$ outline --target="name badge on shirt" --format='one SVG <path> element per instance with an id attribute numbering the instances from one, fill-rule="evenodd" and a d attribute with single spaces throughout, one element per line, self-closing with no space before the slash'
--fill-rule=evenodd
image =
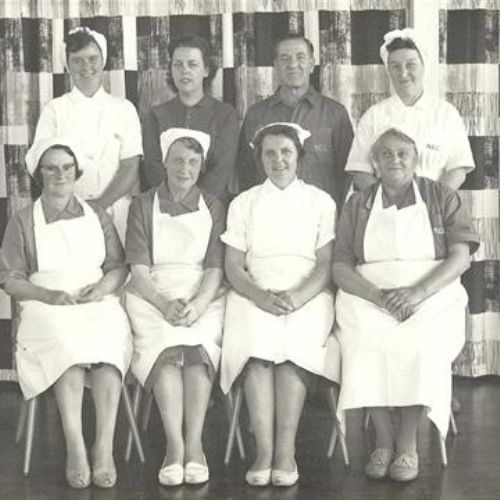
<path id="1" fill-rule="evenodd" d="M 438 152 L 442 150 L 443 146 L 444 145 L 438 144 L 426 144 L 426 149 L 433 151 L 437 151 Z"/>
<path id="2" fill-rule="evenodd" d="M 433 227 L 433 232 L 437 234 L 443 234 L 445 233 L 445 229 L 442 227 Z"/>

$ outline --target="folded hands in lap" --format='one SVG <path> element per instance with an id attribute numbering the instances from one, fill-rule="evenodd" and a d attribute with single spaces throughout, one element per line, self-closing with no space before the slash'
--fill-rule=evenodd
<path id="1" fill-rule="evenodd" d="M 416 308 L 425 298 L 423 290 L 417 286 L 412 286 L 410 287 L 405 287 L 386 289 L 381 289 L 381 306 L 387 310 L 400 322 L 404 321 L 414 314 Z"/>

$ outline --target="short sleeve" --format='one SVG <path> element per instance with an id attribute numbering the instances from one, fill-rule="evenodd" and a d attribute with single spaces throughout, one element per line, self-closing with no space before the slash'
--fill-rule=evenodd
<path id="1" fill-rule="evenodd" d="M 124 99 L 122 112 L 120 118 L 123 122 L 123 134 L 121 141 L 120 160 L 143 155 L 142 138 L 140 121 L 137 112 L 132 103 Z"/>
<path id="2" fill-rule="evenodd" d="M 354 248 L 355 236 L 355 205 L 356 195 L 353 195 L 348 199 L 341 212 L 336 229 L 336 238 L 333 256 L 333 263 L 345 263 L 354 266 L 358 263 L 358 259 L 355 254 Z"/>
<path id="3" fill-rule="evenodd" d="M 458 243 L 468 243 L 471 255 L 478 249 L 480 240 L 479 236 L 473 225 L 470 217 L 458 193 L 447 188 L 446 193 L 444 209 L 444 227 L 446 243 L 448 248 L 452 245 Z"/>
<path id="4" fill-rule="evenodd" d="M 243 252 L 247 252 L 248 248 L 247 235 L 248 226 L 247 219 L 247 191 L 234 199 L 229 206 L 227 221 L 226 230 L 221 236 L 221 240 L 226 244 L 234 248 Z"/>
<path id="5" fill-rule="evenodd" d="M 131 265 L 143 265 L 151 267 L 152 263 L 151 240 L 151 235 L 148 229 L 152 225 L 146 226 L 146 222 L 143 207 L 145 199 L 142 195 L 133 199 L 129 209 L 125 243 L 126 262 Z"/>
<path id="6" fill-rule="evenodd" d="M 204 268 L 222 268 L 224 261 L 224 246 L 222 243 L 220 236 L 224 233 L 226 222 L 226 213 L 223 204 L 214 196 L 203 195 L 206 201 L 212 220 L 212 226 L 204 262 Z"/>
<path id="7" fill-rule="evenodd" d="M 463 120 L 456 108 L 450 105 L 450 116 L 449 125 L 447 128 L 447 133 L 450 139 L 449 142 L 449 157 L 446 166 L 446 171 L 450 171 L 456 168 L 466 167 L 468 173 L 469 172 L 475 169 L 475 165 L 469 141 Z"/>
<path id="8" fill-rule="evenodd" d="M 317 241 L 316 242 L 316 251 L 328 243 L 335 239 L 336 211 L 336 205 L 334 200 L 328 195 L 319 197 L 317 197 L 320 204 L 319 208 L 320 212 Z M 320 195 L 323 195 L 322 191 Z"/>
<path id="9" fill-rule="evenodd" d="M 26 279 L 30 272 L 28 259 L 26 253 L 25 235 L 23 229 L 20 218 L 15 214 L 9 221 L 6 228 L 0 252 L 0 285 L 4 285 L 7 280 L 11 278 L 22 279 Z"/>
<path id="10" fill-rule="evenodd" d="M 102 265 L 103 272 L 106 273 L 114 269 L 126 266 L 125 265 L 125 256 L 123 248 L 115 226 L 114 225 L 110 216 L 100 207 L 95 204 L 91 204 L 99 219 L 103 231 L 105 242 L 105 259 Z"/>
<path id="11" fill-rule="evenodd" d="M 361 118 L 357 127 L 347 161 L 345 169 L 349 173 L 362 172 L 373 174 L 374 170 L 370 160 L 370 149 L 374 134 L 373 117 L 372 118 L 373 113 L 370 107 Z"/>

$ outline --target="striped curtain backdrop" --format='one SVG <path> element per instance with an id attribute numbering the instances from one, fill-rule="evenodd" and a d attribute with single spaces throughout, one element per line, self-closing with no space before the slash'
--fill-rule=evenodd
<path id="1" fill-rule="evenodd" d="M 465 120 L 476 164 L 476 170 L 468 176 L 461 192 L 462 197 L 467 205 L 482 239 L 479 251 L 474 255 L 472 266 L 462 279 L 470 297 L 466 346 L 456 363 L 456 372 L 462 375 L 475 376 L 500 373 L 500 244 L 499 221 L 499 176 L 500 172 L 499 151 L 500 122 L 499 83 L 499 35 L 500 2 L 492 0 L 449 0 L 441 2 L 440 19 L 440 88 L 443 96 L 456 106 Z"/>
<path id="2" fill-rule="evenodd" d="M 241 120 L 250 105 L 272 94 L 276 86 L 272 68 L 272 42 L 284 32 L 304 33 L 314 44 L 316 62 L 313 83 L 321 92 L 342 102 L 348 110 L 355 125 L 366 108 L 389 95 L 389 82 L 377 53 L 383 34 L 391 29 L 408 26 L 410 0 L 144 0 L 3 0 L 0 4 L 0 233 L 1 238 L 10 213 L 26 205 L 31 198 L 30 178 L 25 169 L 23 158 L 32 139 L 40 111 L 49 100 L 70 89 L 69 77 L 64 68 L 61 48 L 65 33 L 73 26 L 87 25 L 105 34 L 108 41 L 108 59 L 105 70 L 105 87 L 109 92 L 132 100 L 142 119 L 151 106 L 170 99 L 173 95 L 166 84 L 168 61 L 167 46 L 170 40 L 188 33 L 197 33 L 209 39 L 220 67 L 211 89 L 213 96 L 234 105 Z M 465 279 L 471 299 L 470 342 L 457 367 L 460 374 L 500 373 L 500 359 L 492 352 L 498 352 L 499 271 L 498 262 L 498 130 L 498 114 L 487 119 L 481 109 L 498 110 L 498 88 L 491 90 L 489 71 L 498 71 L 498 11 L 490 10 L 481 23 L 474 6 L 455 9 L 448 2 L 442 6 L 440 22 L 441 87 L 447 98 L 457 106 L 467 121 L 478 168 L 475 174 L 468 179 L 465 194 L 481 232 L 490 236 Z M 0 292 L 0 368 L 11 367 L 11 303 L 4 294 Z M 471 35 L 463 39 L 464 25 Z"/>

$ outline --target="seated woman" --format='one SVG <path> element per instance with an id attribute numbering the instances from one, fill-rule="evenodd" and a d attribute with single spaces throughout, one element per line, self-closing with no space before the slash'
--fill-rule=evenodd
<path id="1" fill-rule="evenodd" d="M 142 384 L 153 391 L 158 405 L 166 437 L 166 455 L 158 475 L 160 484 L 173 486 L 184 482 L 194 484 L 206 482 L 209 478 L 209 472 L 202 445 L 202 434 L 206 412 L 212 387 L 219 363 L 225 300 L 225 295 L 221 287 L 224 248 L 219 238 L 225 227 L 225 210 L 217 198 L 200 190 L 196 184 L 204 165 L 211 138 L 203 132 L 180 128 L 169 128 L 160 138 L 167 179 L 159 187 L 151 189 L 133 200 L 129 215 L 126 240 L 127 261 L 131 266 L 132 280 L 126 296 L 126 307 L 134 332 L 134 352 L 131 369 Z"/>
<path id="2" fill-rule="evenodd" d="M 352 196 L 344 208 L 339 221 L 333 267 L 333 280 L 340 287 L 336 303 L 336 317 L 342 356 L 342 383 L 338 411 L 367 406 L 376 429 L 376 445 L 366 468 L 366 474 L 373 479 L 389 476 L 396 481 L 409 481 L 418 477 L 418 457 L 416 449 L 416 431 L 425 410 L 444 436 L 447 432 L 450 416 L 451 386 L 451 363 L 464 344 L 466 293 L 459 280 L 461 274 L 470 266 L 470 256 L 478 247 L 478 237 L 457 193 L 440 183 L 414 175 L 418 159 L 418 147 L 411 137 L 399 130 L 392 127 L 381 134 L 372 147 L 372 157 L 380 177 L 379 182 Z M 399 428 L 394 431 L 389 414 L 389 407 L 397 407 L 401 416 Z"/>
<path id="3" fill-rule="evenodd" d="M 73 488 L 84 488 L 90 484 L 91 476 L 82 430 L 82 400 L 86 370 L 90 371 L 91 387 L 96 413 L 96 435 L 91 454 L 92 464 L 92 481 L 99 487 L 112 487 L 116 481 L 116 471 L 113 459 L 113 439 L 123 377 L 128 369 L 132 352 L 132 342 L 129 322 L 116 293 L 127 277 L 123 251 L 117 232 L 109 216 L 97 205 L 89 205 L 73 193 L 75 181 L 81 174 L 78 151 L 65 139 L 53 138 L 36 143 L 32 150 L 27 166 L 35 181 L 42 189 L 41 196 L 33 203 L 13 215 L 7 226 L 2 247 L 0 265 L 0 281 L 6 292 L 20 303 L 20 313 L 16 350 L 17 367 L 21 388 L 26 399 L 30 399 L 53 387 L 63 427 L 67 450 L 66 479 Z"/>
<path id="4" fill-rule="evenodd" d="M 226 245 L 225 267 L 228 279 L 233 288 L 228 295 L 221 369 L 221 384 L 223 392 L 228 392 L 238 376 L 242 375 L 244 391 L 257 446 L 256 458 L 246 475 L 246 481 L 251 485 L 291 486 L 299 477 L 295 460 L 295 439 L 308 385 L 316 375 L 337 381 L 338 361 L 328 357 L 329 336 L 334 320 L 333 299 L 329 286 L 336 211 L 335 202 L 328 194 L 297 178 L 297 168 L 304 151 L 303 143 L 311 134 L 294 123 L 272 123 L 258 130 L 253 141 L 256 160 L 261 164 L 267 176 L 266 182 L 241 193 L 230 205 L 226 232 L 221 237 Z"/>

